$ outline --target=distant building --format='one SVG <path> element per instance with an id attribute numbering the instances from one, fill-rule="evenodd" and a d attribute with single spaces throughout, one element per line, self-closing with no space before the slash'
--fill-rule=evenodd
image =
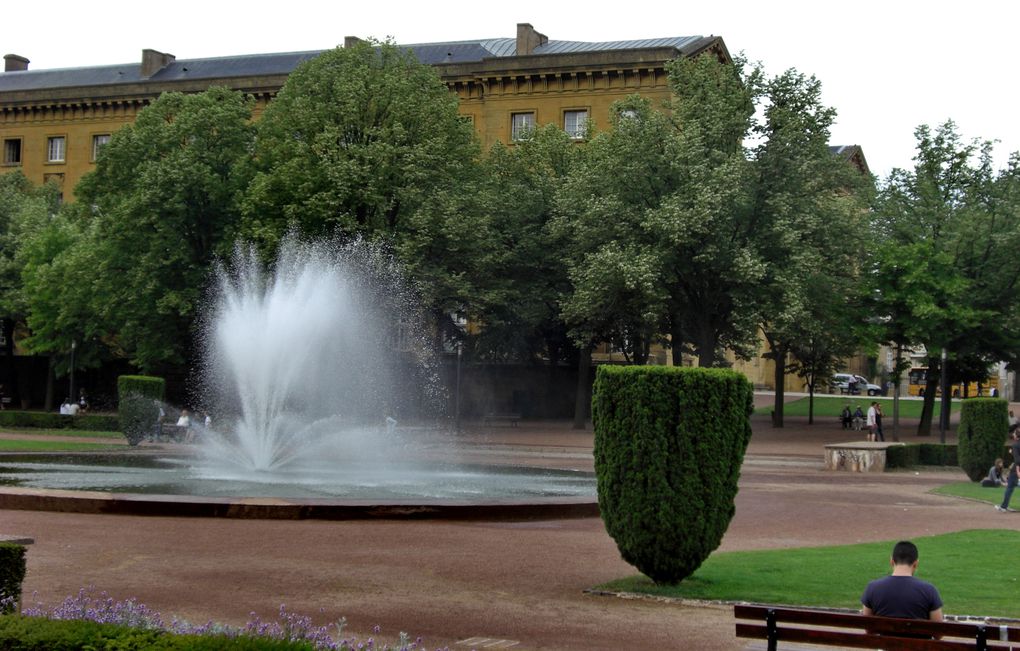
<path id="1" fill-rule="evenodd" d="M 432 65 L 460 101 L 460 112 L 473 122 L 484 148 L 498 141 L 510 143 L 529 127 L 555 123 L 580 139 L 589 120 L 602 127 L 608 124 L 610 104 L 635 92 L 654 100 L 666 100 L 670 94 L 665 66 L 669 60 L 708 52 L 728 62 L 730 56 L 721 37 L 687 36 L 625 41 L 591 42 L 550 40 L 528 24 L 518 24 L 516 37 L 405 45 L 421 62 Z M 20 169 L 34 182 L 56 181 L 68 196 L 84 174 L 93 169 L 98 151 L 118 128 L 133 121 L 139 112 L 165 91 L 200 92 L 215 85 L 235 89 L 256 98 L 256 116 L 275 95 L 293 69 L 323 51 L 242 55 L 204 59 L 178 60 L 173 55 L 146 48 L 139 63 L 30 71 L 28 58 L 12 54 L 5 55 L 5 71 L 0 74 L 0 139 L 2 143 L 1 172 Z M 359 40 L 348 36 L 345 47 Z"/>

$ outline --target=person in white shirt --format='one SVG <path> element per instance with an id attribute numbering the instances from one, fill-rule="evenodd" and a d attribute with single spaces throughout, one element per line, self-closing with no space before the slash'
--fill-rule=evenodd
<path id="1" fill-rule="evenodd" d="M 877 403 L 873 401 L 870 406 L 867 412 L 867 425 L 869 433 L 867 441 L 875 441 L 877 422 L 877 411 L 876 407 Z"/>

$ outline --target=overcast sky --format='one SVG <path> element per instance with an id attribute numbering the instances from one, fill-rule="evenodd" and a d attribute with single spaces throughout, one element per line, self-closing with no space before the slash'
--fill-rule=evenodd
<path id="1" fill-rule="evenodd" d="M 57 0 L 46 3 L 6 2 L 2 11 L 1 50 L 30 58 L 30 69 L 72 67 L 140 61 L 142 48 L 153 48 L 186 59 L 242 54 L 328 49 L 342 43 L 345 36 L 394 38 L 399 44 L 515 36 L 517 22 L 528 22 L 551 39 L 596 41 L 696 35 L 720 35 L 733 55 L 743 51 L 749 59 L 761 61 L 771 75 L 792 67 L 822 80 L 825 102 L 838 110 L 832 144 L 861 144 L 873 172 L 884 178 L 893 167 L 911 167 L 915 126 L 954 120 L 966 138 L 998 140 L 996 162 L 1004 167 L 1009 152 L 1019 150 L 1016 32 L 1020 24 L 1020 4 L 1011 0 L 973 0 L 951 4 L 937 1 L 869 0 L 836 3 L 787 0 L 702 3 L 655 0 L 635 3 L 504 3 L 452 0 L 441 2 L 323 2 L 319 0 L 291 0 L 281 3 L 245 3 L 181 0 L 163 3 L 111 0 L 98 4 Z"/>

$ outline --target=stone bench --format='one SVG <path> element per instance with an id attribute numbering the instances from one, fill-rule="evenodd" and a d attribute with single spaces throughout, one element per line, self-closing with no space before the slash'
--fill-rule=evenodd
<path id="1" fill-rule="evenodd" d="M 9 543 L 26 546 L 34 543 L 34 539 L 29 537 L 23 536 L 0 534 L 0 543 Z"/>
<path id="2" fill-rule="evenodd" d="M 825 470 L 841 470 L 855 472 L 884 472 L 886 465 L 887 449 L 894 446 L 902 446 L 904 443 L 884 442 L 854 441 L 843 443 L 825 444 Z"/>

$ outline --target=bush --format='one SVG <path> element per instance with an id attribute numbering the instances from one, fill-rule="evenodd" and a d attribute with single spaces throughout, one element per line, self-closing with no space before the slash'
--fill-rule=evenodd
<path id="1" fill-rule="evenodd" d="M 159 630 L 136 628 L 128 626 L 80 620 L 55 620 L 43 618 L 7 615 L 0 617 L 0 649 L 7 651 L 80 651 L 88 649 L 107 649 L 121 651 L 307 651 L 314 648 L 309 642 L 296 642 L 246 636 L 230 637 L 222 635 L 180 635 Z"/>
<path id="2" fill-rule="evenodd" d="M 145 376 L 119 376 L 118 381 L 118 407 L 121 429 L 130 445 L 136 445 L 147 435 L 152 432 L 159 417 L 159 409 L 158 402 L 163 400 L 165 389 L 165 381 L 161 378 Z"/>
<path id="3" fill-rule="evenodd" d="M 0 543 L 0 614 L 12 612 L 16 609 L 21 596 L 21 587 L 26 573 L 25 546 L 9 543 Z"/>
<path id="4" fill-rule="evenodd" d="M 924 443 L 893 446 L 887 449 L 886 468 L 911 468 L 919 465 L 940 466 L 958 466 L 957 458 L 958 454 L 957 445 L 947 445 Z"/>
<path id="5" fill-rule="evenodd" d="M 674 584 L 693 573 L 719 544 L 733 515 L 740 467 L 751 433 L 749 417 L 753 409 L 753 387 L 740 373 L 719 369 L 660 367 L 617 367 L 599 366 L 593 393 L 594 450 L 600 511 L 608 532 L 616 542 L 622 557 L 656 582 Z"/>
<path id="6" fill-rule="evenodd" d="M 959 446 L 958 450 L 959 464 L 972 481 L 979 481 L 984 478 L 997 457 L 1001 455 L 1002 447 L 1008 431 L 1008 404 L 1006 400 L 997 398 L 976 398 L 963 401 L 961 405 L 961 418 L 958 433 Z"/>
<path id="7" fill-rule="evenodd" d="M 19 411 L 5 410 L 0 412 L 0 427 L 40 428 L 45 429 L 75 429 L 91 431 L 116 431 L 120 430 L 118 418 L 112 415 L 98 414 L 85 414 L 77 416 L 70 416 L 47 412 Z"/>

